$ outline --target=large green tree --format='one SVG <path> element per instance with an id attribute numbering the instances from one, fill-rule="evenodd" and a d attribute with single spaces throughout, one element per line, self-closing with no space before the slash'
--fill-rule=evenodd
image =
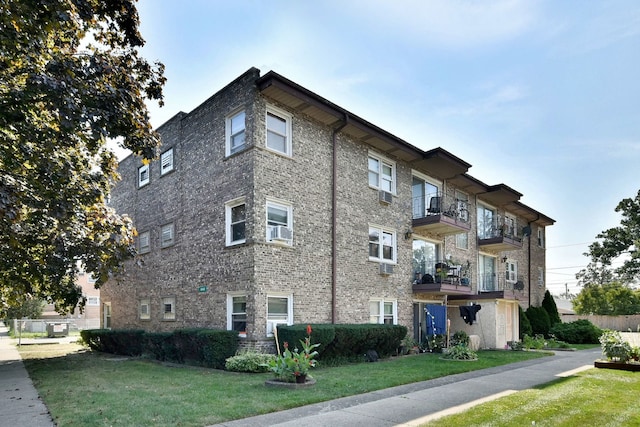
<path id="1" fill-rule="evenodd" d="M 159 141 L 149 122 L 146 98 L 162 103 L 163 65 L 150 63 L 138 53 L 144 42 L 139 31 L 139 19 L 134 0 L 0 0 L 0 311 L 19 305 L 31 298 L 40 298 L 54 303 L 62 314 L 85 302 L 74 278 L 79 266 L 93 273 L 98 287 L 120 269 L 124 260 L 134 255 L 132 223 L 128 218 L 119 216 L 105 205 L 112 184 L 117 178 L 115 157 L 106 147 L 106 141 L 112 139 L 146 159 L 154 159 Z"/>
<path id="2" fill-rule="evenodd" d="M 628 287 L 617 282 L 614 282 L 601 285 L 597 284 L 586 284 L 573 301 L 573 307 L 577 314 L 616 315 L 630 315 L 640 313 L 640 292 L 632 290 Z"/>

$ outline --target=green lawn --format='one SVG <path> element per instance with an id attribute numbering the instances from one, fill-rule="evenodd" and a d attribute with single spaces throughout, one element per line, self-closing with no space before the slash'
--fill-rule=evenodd
<path id="1" fill-rule="evenodd" d="M 312 370 L 318 384 L 308 389 L 290 390 L 264 387 L 265 380 L 272 378 L 270 374 L 244 374 L 184 366 L 166 365 L 140 359 L 132 359 L 87 351 L 76 345 L 55 345 L 21 346 L 20 351 L 29 374 L 58 426 L 118 426 L 141 425 L 168 426 L 203 426 L 361 393 L 413 382 L 545 356 L 542 352 L 479 351 L 479 362 L 456 363 L 440 360 L 437 354 L 425 354 L 395 358 L 374 363 L 320 368 Z"/>
<path id="2" fill-rule="evenodd" d="M 570 377 L 561 379 L 487 403 L 478 406 L 456 415 L 444 417 L 426 424 L 428 426 L 489 426 L 493 427 L 506 426 L 551 426 L 555 427 L 592 426 L 640 426 L 640 407 L 637 403 L 637 398 L 640 394 L 640 377 L 638 373 L 615 370 L 593 368 Z"/>

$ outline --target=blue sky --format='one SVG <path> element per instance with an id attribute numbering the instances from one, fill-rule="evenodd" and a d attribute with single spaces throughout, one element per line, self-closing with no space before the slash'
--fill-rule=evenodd
<path id="1" fill-rule="evenodd" d="M 521 201 L 558 221 L 547 232 L 547 287 L 556 294 L 564 291 L 566 282 L 573 293 L 578 291 L 574 274 L 589 262 L 583 254 L 599 232 L 619 224 L 620 217 L 613 210 L 622 198 L 636 196 L 640 183 L 640 1 L 600 1 L 347 0 L 290 1 L 139 0 L 142 33 L 147 42 L 142 52 L 149 60 L 159 60 L 166 65 L 165 107 L 150 106 L 152 124 L 156 128 L 179 111 L 188 112 L 253 65 L 264 73 L 273 70 L 422 149 L 442 147 L 473 165 L 469 173 L 488 184 L 505 183 L 523 194 Z"/>

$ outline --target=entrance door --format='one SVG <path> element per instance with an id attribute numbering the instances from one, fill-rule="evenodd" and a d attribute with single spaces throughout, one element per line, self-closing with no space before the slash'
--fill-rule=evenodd
<path id="1" fill-rule="evenodd" d="M 496 276 L 495 269 L 495 259 L 496 258 L 484 255 L 479 255 L 479 289 L 484 292 L 497 290 Z"/>

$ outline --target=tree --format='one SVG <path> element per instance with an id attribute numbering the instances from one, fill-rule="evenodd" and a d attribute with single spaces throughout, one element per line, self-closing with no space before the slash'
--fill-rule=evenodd
<path id="1" fill-rule="evenodd" d="M 138 30 L 139 22 L 134 0 L 36 0 L 24 1 L 0 0 L 0 309 L 19 305 L 25 297 L 45 299 L 55 305 L 62 314 L 84 304 L 80 288 L 75 284 L 75 276 L 80 266 L 93 273 L 98 288 L 110 275 L 120 273 L 123 261 L 134 255 L 133 238 L 134 230 L 129 219 L 118 215 L 105 205 L 111 186 L 117 177 L 115 156 L 105 148 L 107 139 L 114 139 L 145 159 L 154 159 L 159 141 L 149 122 L 145 99 L 162 101 L 163 67 L 160 63 L 151 64 L 139 56 L 138 49 L 145 43 Z"/>
<path id="2" fill-rule="evenodd" d="M 631 290 L 630 288 L 618 282 L 614 282 L 602 285 L 589 284 L 585 286 L 573 301 L 574 310 L 579 314 L 614 315 L 630 315 L 640 313 L 640 292 Z"/>
<path id="3" fill-rule="evenodd" d="M 37 299 L 26 299 L 20 306 L 8 308 L 5 314 L 5 319 L 21 319 L 25 317 L 32 319 L 39 319 L 42 315 L 43 309 L 45 304 L 43 300 Z"/>
<path id="4" fill-rule="evenodd" d="M 541 306 L 546 310 L 549 316 L 551 328 L 552 327 L 557 324 L 562 322 L 559 315 L 556 303 L 549 291 L 547 290 L 545 293 Z"/>
<path id="5" fill-rule="evenodd" d="M 619 281 L 623 283 L 635 283 L 640 276 L 640 189 L 634 198 L 625 198 L 616 206 L 615 211 L 621 213 L 622 217 L 620 226 L 611 228 L 595 236 L 603 241 L 596 241 L 589 246 L 589 252 L 584 254 L 592 258 L 588 268 L 578 273 L 577 278 L 584 284 L 604 284 Z M 619 268 L 611 269 L 612 261 L 623 255 L 628 255 Z"/>

